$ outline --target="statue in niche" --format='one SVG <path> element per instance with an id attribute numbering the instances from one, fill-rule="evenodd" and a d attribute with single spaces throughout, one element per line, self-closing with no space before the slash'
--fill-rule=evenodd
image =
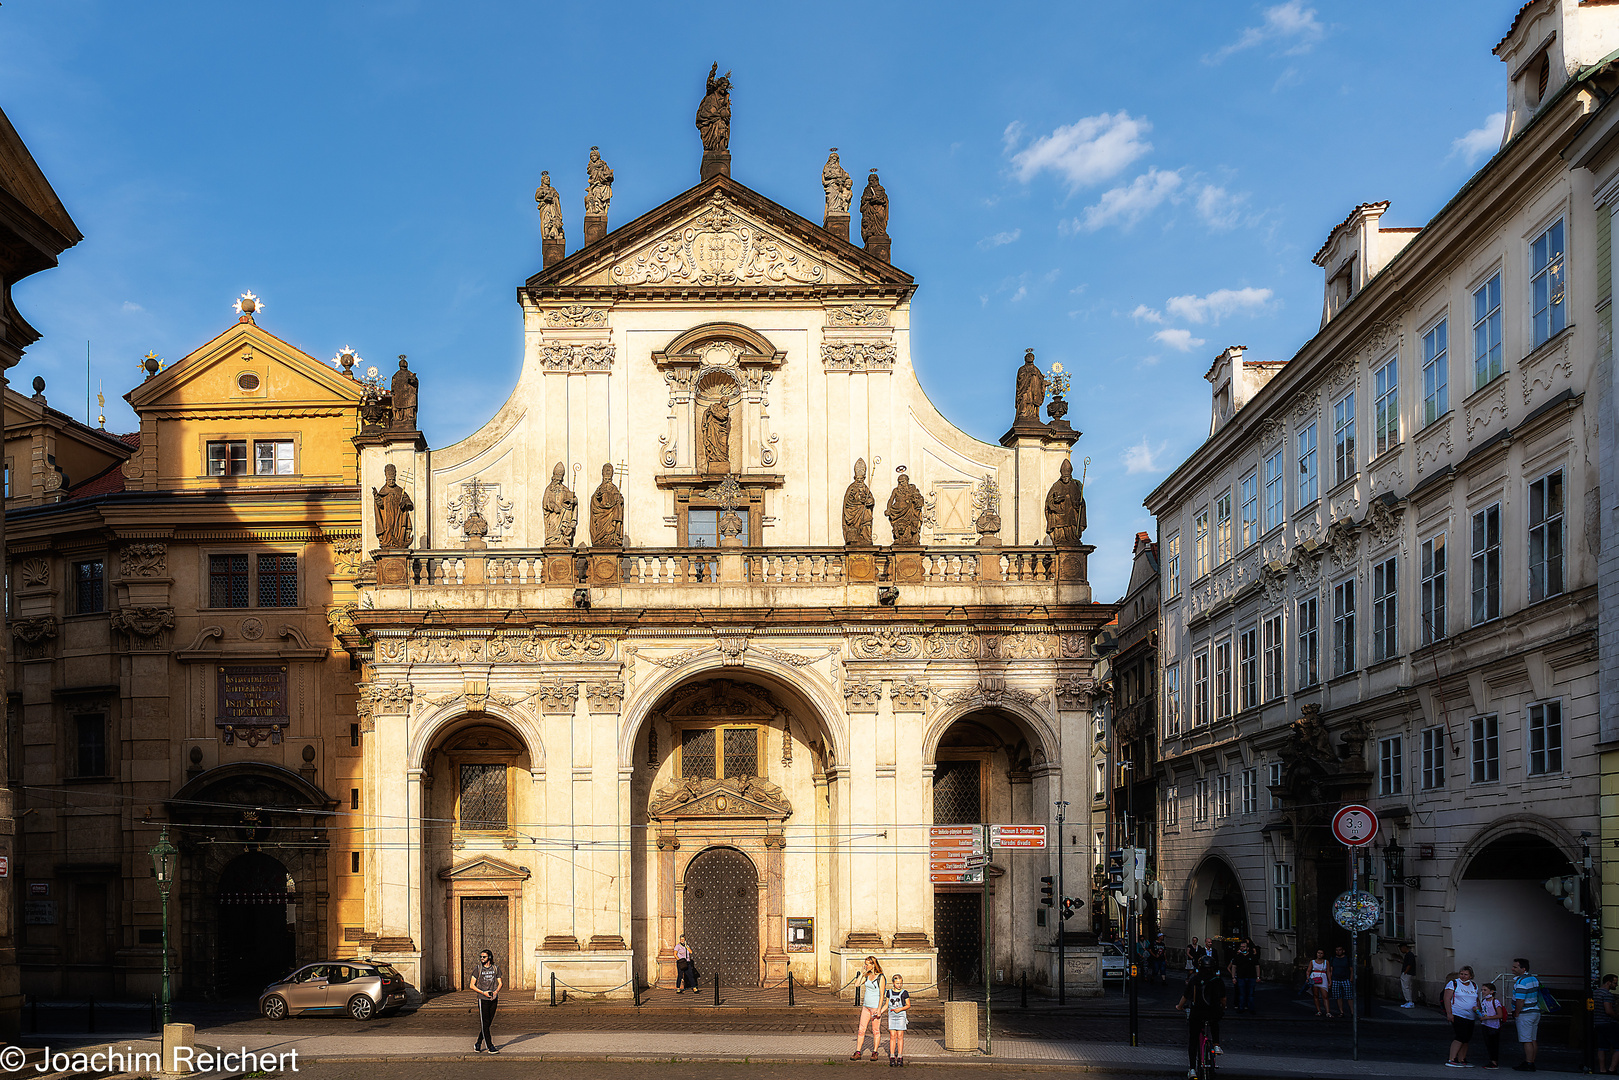
<path id="1" fill-rule="evenodd" d="M 563 462 L 558 462 L 553 469 L 551 481 L 544 493 L 542 504 L 545 519 L 546 547 L 573 548 L 577 524 L 577 497 L 564 483 L 565 469 Z"/>
<path id="2" fill-rule="evenodd" d="M 412 534 L 411 516 L 414 506 L 409 494 L 397 483 L 397 467 L 390 463 L 384 469 L 385 483 L 381 489 L 373 488 L 377 539 L 380 549 L 408 549 Z"/>
<path id="3" fill-rule="evenodd" d="M 849 174 L 840 164 L 837 148 L 831 148 L 822 176 L 826 199 L 825 212 L 827 217 L 848 214 L 852 201 L 852 180 Z"/>
<path id="4" fill-rule="evenodd" d="M 565 238 L 560 196 L 557 190 L 552 186 L 548 172 L 542 172 L 541 185 L 536 191 L 535 196 L 540 216 L 540 228 L 542 240 L 560 243 L 564 242 Z"/>
<path id="5" fill-rule="evenodd" d="M 1036 365 L 1032 348 L 1027 350 L 1022 366 L 1018 369 L 1016 377 L 1015 408 L 1015 419 L 1039 421 L 1039 409 L 1044 402 L 1046 395 L 1045 377 Z"/>
<path id="6" fill-rule="evenodd" d="M 918 488 L 911 484 L 908 474 L 900 473 L 885 512 L 890 522 L 894 547 L 919 547 L 919 537 L 925 503 L 924 497 Z"/>
<path id="7" fill-rule="evenodd" d="M 621 548 L 624 544 L 623 520 L 624 516 L 624 498 L 612 481 L 614 470 L 610 462 L 602 466 L 602 482 L 590 499 L 590 526 L 592 547 Z"/>
<path id="8" fill-rule="evenodd" d="M 612 196 L 613 173 L 611 167 L 603 160 L 597 147 L 592 147 L 587 168 L 587 185 L 585 197 L 585 211 L 587 215 L 606 217 Z"/>
<path id="9" fill-rule="evenodd" d="M 731 423 L 730 407 L 726 397 L 722 395 L 705 410 L 701 423 L 701 439 L 706 467 L 709 472 L 729 472 L 729 450 Z"/>
<path id="10" fill-rule="evenodd" d="M 1070 546 L 1079 544 L 1086 524 L 1086 511 L 1082 482 L 1072 478 L 1072 461 L 1064 458 L 1060 470 L 1060 477 L 1050 488 L 1044 507 L 1049 535 L 1056 546 Z"/>
<path id="11" fill-rule="evenodd" d="M 861 234 L 863 242 L 869 247 L 873 241 L 888 239 L 889 200 L 885 190 L 879 182 L 877 169 L 873 168 L 870 173 L 861 201 Z"/>
<path id="12" fill-rule="evenodd" d="M 730 73 L 717 77 L 717 61 L 711 68 L 706 85 L 706 93 L 697 111 L 695 122 L 704 150 L 710 152 L 724 152 L 728 150 L 731 117 L 730 88 Z"/>
<path id="13" fill-rule="evenodd" d="M 845 545 L 850 546 L 871 546 L 874 502 L 874 497 L 866 482 L 867 466 L 863 458 L 855 463 L 853 480 L 846 490 L 843 503 L 842 526 Z"/>
<path id="14" fill-rule="evenodd" d="M 409 370 L 406 357 L 402 354 L 399 358 L 399 370 L 394 373 L 391 383 L 391 400 L 392 416 L 390 430 L 414 431 L 416 427 L 418 404 L 418 390 L 419 384 L 417 376 Z"/>

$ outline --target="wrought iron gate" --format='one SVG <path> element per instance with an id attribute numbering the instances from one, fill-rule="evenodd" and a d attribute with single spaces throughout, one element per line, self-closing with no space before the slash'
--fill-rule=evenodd
<path id="1" fill-rule="evenodd" d="M 463 969 L 459 976 L 464 986 L 477 966 L 480 952 L 486 949 L 491 952 L 503 975 L 505 984 L 508 989 L 516 985 L 516 975 L 508 966 L 509 941 L 508 900 L 504 898 L 465 897 L 460 900 L 460 929 L 461 945 L 460 958 Z"/>
<path id="2" fill-rule="evenodd" d="M 717 972 L 723 985 L 738 987 L 757 987 L 760 983 L 758 877 L 752 861 L 741 852 L 730 848 L 711 848 L 694 857 L 685 874 L 683 930 L 705 980 Z"/>
<path id="3" fill-rule="evenodd" d="M 982 962 L 982 918 L 981 895 L 977 892 L 941 892 L 935 894 L 935 934 L 938 948 L 939 980 L 943 983 L 947 973 L 958 983 L 976 984 L 980 982 Z"/>

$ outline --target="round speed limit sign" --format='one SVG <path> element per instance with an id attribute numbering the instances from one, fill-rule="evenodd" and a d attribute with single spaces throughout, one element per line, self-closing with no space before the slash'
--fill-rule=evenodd
<path id="1" fill-rule="evenodd" d="M 1332 819 L 1332 833 L 1343 844 L 1350 847 L 1364 846 L 1372 842 L 1378 831 L 1378 820 L 1374 812 L 1368 807 L 1358 804 L 1350 804 L 1339 809 Z"/>

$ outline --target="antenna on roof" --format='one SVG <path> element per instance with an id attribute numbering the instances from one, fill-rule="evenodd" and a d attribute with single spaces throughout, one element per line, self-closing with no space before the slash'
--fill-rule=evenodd
<path id="1" fill-rule="evenodd" d="M 91 342 L 87 338 L 86 345 L 86 426 L 90 424 L 91 410 L 91 378 L 92 374 L 91 363 Z"/>

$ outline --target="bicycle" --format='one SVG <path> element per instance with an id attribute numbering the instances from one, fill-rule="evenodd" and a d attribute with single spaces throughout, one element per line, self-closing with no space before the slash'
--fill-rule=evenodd
<path id="1" fill-rule="evenodd" d="M 1199 1031 L 1197 1061 L 1195 1072 L 1197 1080 L 1213 1080 L 1217 1067 L 1216 1044 L 1209 1030 L 1209 1018 L 1204 1016 Z"/>

